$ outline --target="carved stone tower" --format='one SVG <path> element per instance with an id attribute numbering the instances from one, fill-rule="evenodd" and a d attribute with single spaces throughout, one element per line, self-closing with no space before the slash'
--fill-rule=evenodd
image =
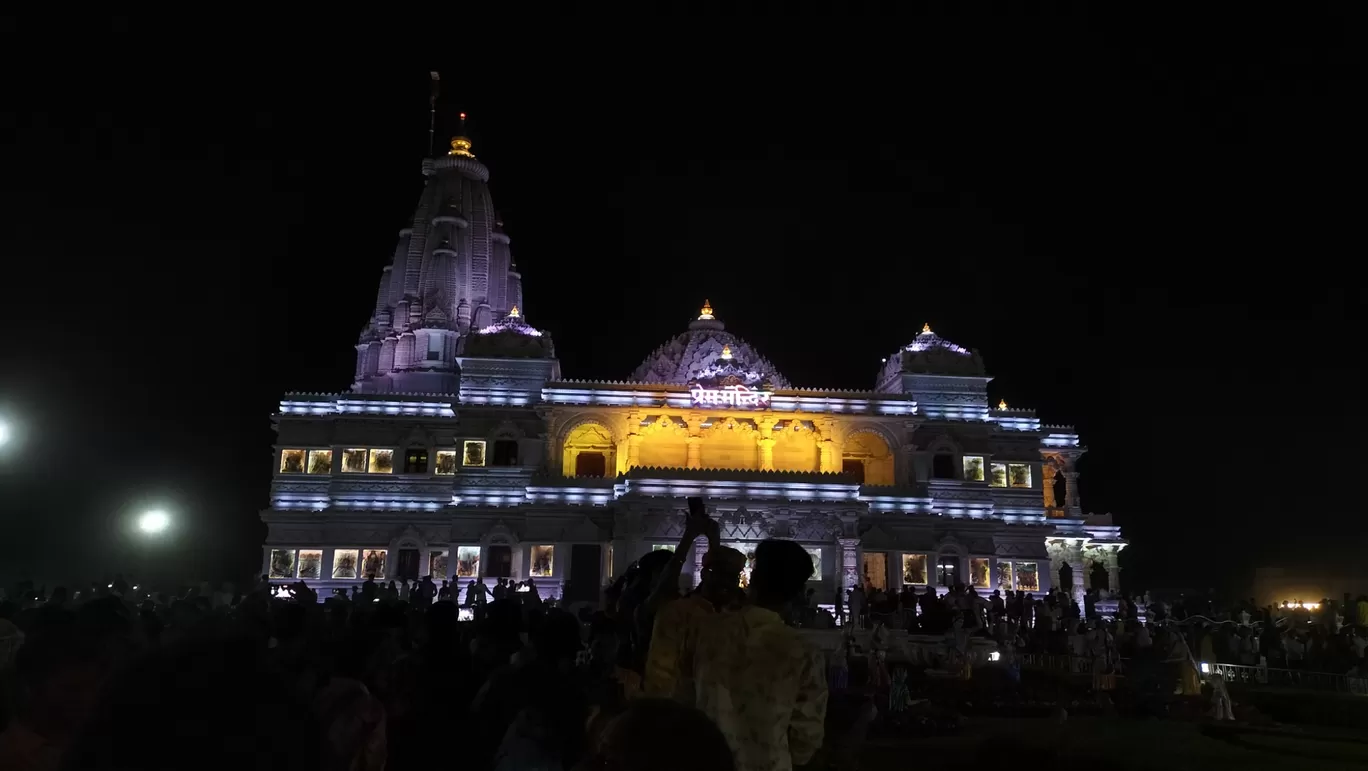
<path id="1" fill-rule="evenodd" d="M 353 392 L 458 393 L 457 345 L 460 338 L 504 318 L 513 307 L 523 305 L 521 282 L 488 189 L 489 170 L 472 154 L 472 143 L 465 135 L 463 113 L 460 132 L 451 141 L 451 149 L 443 156 L 425 159 L 421 168 L 427 180 L 409 228 L 401 229 L 391 264 L 383 268 L 373 314 L 359 337 Z"/>

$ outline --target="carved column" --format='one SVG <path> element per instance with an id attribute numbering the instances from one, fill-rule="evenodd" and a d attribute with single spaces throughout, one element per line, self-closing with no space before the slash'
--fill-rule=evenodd
<path id="1" fill-rule="evenodd" d="M 691 583 L 691 587 L 697 587 L 701 582 L 704 558 L 708 551 L 708 542 L 706 536 L 700 536 L 695 541 L 694 546 L 693 573 Z"/>
<path id="2" fill-rule="evenodd" d="M 759 468 L 763 471 L 774 471 L 773 452 L 773 447 L 776 441 L 771 437 L 761 437 L 756 440 L 759 447 Z"/>
<path id="3" fill-rule="evenodd" d="M 686 467 L 692 469 L 702 468 L 701 459 L 701 446 L 703 439 L 701 434 L 704 417 L 702 413 L 693 412 L 686 415 L 686 421 L 688 436 L 686 440 L 687 452 Z"/>
<path id="4" fill-rule="evenodd" d="M 833 470 L 833 464 L 832 459 L 834 452 L 834 443 L 829 439 L 825 439 L 819 440 L 820 464 L 820 471 L 825 472 L 829 472 Z"/>
<path id="5" fill-rule="evenodd" d="M 836 538 L 841 548 L 841 581 L 836 588 L 837 592 L 843 593 L 847 589 L 860 584 L 861 580 L 858 562 L 858 549 L 860 542 L 859 538 L 843 538 Z"/>
<path id="6" fill-rule="evenodd" d="M 1082 609 L 1084 604 L 1085 584 L 1085 567 L 1081 548 L 1075 545 L 1069 547 L 1066 553 L 1066 557 L 1071 569 L 1073 585 L 1070 589 L 1074 599 Z"/>
<path id="7" fill-rule="evenodd" d="M 1070 470 L 1064 472 L 1066 487 L 1066 495 L 1065 508 L 1072 513 L 1080 511 L 1080 506 L 1077 494 L 1077 482 L 1078 472 Z"/>
<path id="8" fill-rule="evenodd" d="M 627 461 L 626 470 L 629 470 L 639 465 L 639 455 L 641 438 L 640 434 L 634 432 L 628 435 L 627 444 Z"/>
<path id="9" fill-rule="evenodd" d="M 1120 597 L 1121 593 L 1119 582 L 1119 577 L 1120 567 L 1118 563 L 1119 555 L 1118 551 L 1114 549 L 1109 549 L 1107 556 L 1107 568 L 1108 572 L 1109 594 L 1113 597 Z"/>
<path id="10" fill-rule="evenodd" d="M 1047 509 L 1053 509 L 1057 508 L 1054 486 L 1057 470 L 1050 458 L 1046 458 L 1042 464 L 1042 486 L 1044 506 Z"/>

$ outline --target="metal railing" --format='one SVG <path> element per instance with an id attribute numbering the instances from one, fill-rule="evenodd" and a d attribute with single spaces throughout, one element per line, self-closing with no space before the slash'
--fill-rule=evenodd
<path id="1" fill-rule="evenodd" d="M 1368 696 L 1368 678 L 1347 676 L 1342 674 L 1219 663 L 1203 663 L 1202 668 L 1202 678 L 1207 679 L 1212 675 L 1220 675 L 1227 684 L 1257 687 L 1282 688 L 1342 693 L 1360 696 Z"/>

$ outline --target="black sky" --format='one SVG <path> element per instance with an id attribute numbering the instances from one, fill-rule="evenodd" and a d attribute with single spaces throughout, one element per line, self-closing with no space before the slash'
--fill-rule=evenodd
<path id="1" fill-rule="evenodd" d="M 443 71 L 443 139 L 463 109 L 523 274 L 529 321 L 551 331 L 568 378 L 624 378 L 655 346 L 681 331 L 706 296 L 724 321 L 801 386 L 870 388 L 882 358 L 930 322 L 938 333 L 984 354 L 993 398 L 1035 408 L 1046 422 L 1075 424 L 1090 449 L 1082 467 L 1084 508 L 1113 512 L 1134 545 L 1125 555 L 1128 585 L 1204 586 L 1260 563 L 1351 559 L 1368 539 L 1368 520 L 1357 497 L 1356 377 L 1366 336 L 1362 283 L 1363 79 L 1342 24 L 1290 29 L 1254 45 L 1191 31 L 1176 41 L 1075 17 L 900 35 L 850 37 L 838 49 L 813 37 L 770 47 L 766 39 L 624 48 L 617 44 L 440 49 L 423 61 L 361 54 L 309 57 L 274 32 L 253 52 L 220 57 L 177 50 L 178 68 L 157 58 L 157 31 L 125 23 L 82 31 L 125 54 L 26 70 L 3 117 L 6 353 L 0 357 L 0 407 L 24 434 L 0 465 L 0 579 L 89 580 L 133 559 L 116 524 L 144 502 L 163 502 L 181 515 L 173 566 L 214 577 L 244 575 L 259 561 L 272 441 L 268 418 L 282 392 L 345 390 L 379 275 L 420 191 L 428 68 Z"/>

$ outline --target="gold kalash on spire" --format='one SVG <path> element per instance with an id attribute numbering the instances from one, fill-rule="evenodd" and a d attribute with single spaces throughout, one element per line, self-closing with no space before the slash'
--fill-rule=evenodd
<path id="1" fill-rule="evenodd" d="M 451 148 L 447 155 L 475 158 L 474 154 L 471 152 L 472 144 L 471 140 L 465 135 L 465 129 L 466 113 L 463 112 L 459 114 L 459 123 L 458 134 L 450 140 Z"/>

